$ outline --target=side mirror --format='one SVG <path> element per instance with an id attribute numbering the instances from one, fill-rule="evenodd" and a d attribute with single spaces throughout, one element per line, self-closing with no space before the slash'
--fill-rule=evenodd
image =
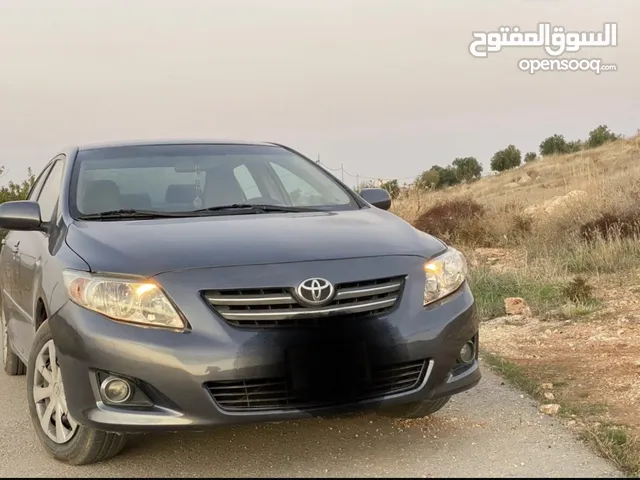
<path id="1" fill-rule="evenodd" d="M 39 230 L 42 224 L 40 208 L 38 203 L 34 201 L 11 201 L 0 204 L 0 228 L 10 230 L 26 231 Z"/>
<path id="2" fill-rule="evenodd" d="M 391 198 L 389 194 L 385 189 L 377 188 L 365 188 L 360 191 L 360 196 L 366 201 L 374 206 L 383 210 L 388 210 L 391 206 Z"/>

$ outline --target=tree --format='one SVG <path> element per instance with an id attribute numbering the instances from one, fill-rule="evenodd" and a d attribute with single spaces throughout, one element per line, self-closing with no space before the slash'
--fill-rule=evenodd
<path id="1" fill-rule="evenodd" d="M 460 183 L 460 180 L 457 175 L 456 169 L 452 166 L 448 166 L 444 168 L 439 166 L 434 166 L 433 169 L 437 171 L 439 178 L 439 182 L 438 187 L 452 186 Z"/>
<path id="2" fill-rule="evenodd" d="M 355 192 L 359 194 L 362 189 L 369 188 L 376 188 L 376 185 L 375 181 L 371 180 L 367 180 L 360 182 L 360 184 L 355 188 Z"/>
<path id="3" fill-rule="evenodd" d="M 390 196 L 393 199 L 397 198 L 400 192 L 400 188 L 399 187 L 398 182 L 395 178 L 394 180 L 390 180 L 382 183 L 379 187 L 388 191 Z"/>
<path id="4" fill-rule="evenodd" d="M 413 184 L 414 188 L 421 191 L 438 188 L 440 181 L 439 172 L 433 167 L 430 169 L 422 172 L 416 179 Z"/>
<path id="5" fill-rule="evenodd" d="M 598 147 L 606 143 L 614 141 L 621 138 L 623 136 L 615 134 L 605 125 L 601 125 L 589 132 L 588 139 L 585 144 L 586 148 L 593 148 Z"/>
<path id="6" fill-rule="evenodd" d="M 7 185 L 0 188 L 0 204 L 5 202 L 19 200 L 23 200 L 27 199 L 28 194 L 35 180 L 35 176 L 32 172 L 31 168 L 28 168 L 28 175 L 27 179 L 20 183 L 15 183 L 11 181 Z M 4 174 L 5 168 L 0 166 L 0 177 Z"/>
<path id="7" fill-rule="evenodd" d="M 570 145 L 567 142 L 563 135 L 555 134 L 542 141 L 539 147 L 540 153 L 543 156 L 553 155 L 564 154 L 570 153 L 571 149 Z"/>
<path id="8" fill-rule="evenodd" d="M 534 152 L 528 152 L 524 157 L 524 162 L 527 163 L 537 160 L 537 154 Z"/>
<path id="9" fill-rule="evenodd" d="M 583 147 L 583 143 L 579 140 L 574 140 L 576 141 L 571 141 L 567 142 L 567 153 L 574 153 L 580 151 Z"/>
<path id="10" fill-rule="evenodd" d="M 35 176 L 30 168 L 28 168 L 28 178 L 20 183 L 15 183 L 11 181 L 7 185 L 0 188 L 0 204 L 8 201 L 25 200 L 27 199 L 29 192 L 35 180 Z M 7 235 L 8 231 L 0 228 L 0 239 L 3 239 Z M 5 168 L 0 165 L 0 177 L 4 174 Z"/>
<path id="11" fill-rule="evenodd" d="M 455 169 L 458 182 L 466 181 L 468 182 L 480 178 L 482 173 L 483 168 L 475 157 L 465 157 L 461 158 L 456 158 L 452 163 L 452 165 Z"/>
<path id="12" fill-rule="evenodd" d="M 508 147 L 495 153 L 492 158 L 490 164 L 492 170 L 499 172 L 518 167 L 521 163 L 521 151 L 513 145 L 509 145 Z"/>

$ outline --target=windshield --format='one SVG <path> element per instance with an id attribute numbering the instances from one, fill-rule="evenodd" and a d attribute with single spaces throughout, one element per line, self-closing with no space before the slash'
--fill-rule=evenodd
<path id="1" fill-rule="evenodd" d="M 218 144 L 198 145 L 163 145 L 112 147 L 80 151 L 75 162 L 70 188 L 70 210 L 74 218 L 118 210 L 139 210 L 159 212 L 186 212 L 237 204 L 252 204 L 297 207 L 311 207 L 324 210 L 342 210 L 360 208 L 354 198 L 323 170 L 304 158 L 280 146 L 238 145 L 222 145 Z"/>

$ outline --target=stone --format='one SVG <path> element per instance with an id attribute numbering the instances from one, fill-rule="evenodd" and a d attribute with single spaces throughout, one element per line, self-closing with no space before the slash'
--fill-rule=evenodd
<path id="1" fill-rule="evenodd" d="M 560 409 L 560 405 L 556 404 L 545 404 L 540 406 L 540 412 L 541 412 L 548 415 L 553 416 L 557 415 Z"/>
<path id="2" fill-rule="evenodd" d="M 524 317 L 531 317 L 531 312 L 530 308 L 522 298 L 518 297 L 509 297 L 504 300 L 505 307 L 505 311 L 507 315 L 521 315 Z"/>

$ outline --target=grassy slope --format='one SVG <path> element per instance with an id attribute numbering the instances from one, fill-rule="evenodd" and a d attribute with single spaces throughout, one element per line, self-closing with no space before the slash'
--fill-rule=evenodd
<path id="1" fill-rule="evenodd" d="M 409 192 L 394 202 L 393 212 L 413 223 L 427 210 L 437 204 L 470 197 L 483 206 L 486 213 L 459 224 L 456 232 L 431 232 L 448 240 L 471 257 L 472 285 L 483 317 L 490 318 L 503 314 L 503 298 L 520 295 L 529 303 L 538 319 L 549 315 L 557 321 L 572 321 L 578 326 L 571 332 L 577 336 L 610 333 L 614 336 L 621 317 L 640 319 L 640 312 L 635 304 L 622 311 L 614 308 L 615 314 L 599 312 L 600 296 L 613 307 L 629 296 L 616 299 L 610 289 L 629 289 L 640 280 L 640 238 L 601 239 L 588 244 L 580 236 L 581 226 L 606 214 L 617 217 L 640 212 L 640 135 L 593 149 L 569 155 L 547 157 L 513 170 L 440 191 L 423 193 Z M 612 423 L 610 413 L 627 409 L 633 416 L 634 408 L 629 409 L 622 396 L 601 396 L 613 405 L 595 416 L 593 406 L 601 406 L 597 392 L 574 391 L 572 383 L 555 401 L 582 426 L 581 434 L 603 454 L 631 475 L 640 473 L 640 449 L 632 433 Z M 507 349 L 501 357 L 499 345 L 490 345 L 493 354 L 485 357 L 491 366 L 537 398 L 541 398 L 540 385 L 551 371 L 575 380 L 576 385 L 583 387 L 600 375 L 609 375 L 614 369 L 597 372 L 581 369 L 579 363 L 589 363 L 589 348 L 585 357 L 554 355 L 551 349 L 541 356 L 534 346 L 515 336 L 508 340 L 522 350 L 528 348 L 536 361 L 526 360 L 527 354 L 509 356 Z M 587 193 L 565 208 L 558 208 L 550 213 L 526 214 L 526 209 L 575 190 Z M 506 260 L 502 269 L 495 269 L 492 265 L 474 260 L 479 247 L 517 252 L 517 261 Z M 576 275 L 582 276 L 594 288 L 584 301 L 575 300 L 567 286 Z M 545 334 L 546 348 L 564 349 L 563 339 Z M 627 376 L 618 378 L 620 384 L 637 382 L 637 375 L 631 365 L 626 365 Z M 611 358 L 612 354 L 593 347 L 602 358 Z M 640 344 L 640 338 L 626 338 L 628 344 Z M 640 411 L 631 420 L 640 425 Z M 542 333 L 550 327 L 542 324 Z M 538 336 L 538 329 L 528 332 Z"/>

